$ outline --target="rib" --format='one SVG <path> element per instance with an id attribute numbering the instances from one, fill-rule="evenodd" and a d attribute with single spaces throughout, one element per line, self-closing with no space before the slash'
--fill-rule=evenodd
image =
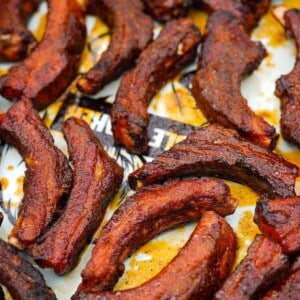
<path id="1" fill-rule="evenodd" d="M 289 74 L 281 76 L 276 83 L 276 90 L 275 95 L 281 99 L 281 118 L 280 122 L 281 130 L 283 137 L 288 141 L 296 145 L 300 148 L 300 84 L 299 86 L 300 78 L 300 31 L 300 10 L 295 9 L 287 11 L 284 16 L 286 27 L 287 35 L 295 38 L 298 53 L 296 59 L 296 63 L 293 69 Z"/>
<path id="2" fill-rule="evenodd" d="M 143 52 L 138 60 L 136 67 L 127 73 L 123 78 L 111 111 L 112 125 L 112 129 L 116 143 L 123 145 L 132 153 L 141 154 L 146 152 L 148 148 L 147 128 L 149 123 L 149 116 L 147 111 L 147 107 L 152 98 L 167 81 L 172 78 L 185 66 L 194 59 L 200 38 L 199 32 L 190 19 L 181 19 L 171 21 L 166 25 L 159 35 L 157 39 L 148 46 Z"/>
<path id="3" fill-rule="evenodd" d="M 146 188 L 135 194 L 122 204 L 102 232 L 93 251 L 92 256 L 82 273 L 83 283 L 79 286 L 78 291 L 99 291 L 112 289 L 118 278 L 123 273 L 124 267 L 122 262 L 126 257 L 130 256 L 133 251 L 147 241 L 161 232 L 176 225 L 197 219 L 207 210 L 213 210 L 224 216 L 233 213 L 237 205 L 237 201 L 230 197 L 230 192 L 228 187 L 221 180 L 204 178 L 202 179 L 191 179 L 183 181 L 172 180 L 162 185 L 156 185 Z"/>
<path id="4" fill-rule="evenodd" d="M 21 249 L 25 248 L 37 239 L 51 222 L 56 210 L 57 205 L 59 200 L 63 195 L 68 193 L 71 185 L 72 172 L 66 158 L 60 150 L 54 146 L 54 141 L 49 131 L 35 110 L 33 110 L 30 100 L 22 100 L 13 105 L 6 114 L 0 116 L 0 135 L 3 140 L 17 148 L 20 152 L 25 162 L 27 168 L 24 181 L 24 195 L 21 204 L 17 221 L 9 237 L 9 243 Z"/>
<path id="5" fill-rule="evenodd" d="M 236 130 L 243 136 L 254 142 L 272 150 L 275 146 L 279 136 L 276 132 L 275 128 L 267 123 L 260 117 L 255 115 L 248 106 L 247 101 L 242 95 L 240 89 L 241 82 L 244 76 L 252 72 L 266 55 L 266 51 L 261 43 L 251 41 L 238 22 L 230 13 L 223 11 L 219 11 L 212 15 L 208 21 L 207 32 L 200 54 L 198 66 L 198 70 L 192 81 L 192 92 L 196 100 L 199 107 L 209 121 L 218 123 L 226 127 L 230 127 Z"/>
<path id="6" fill-rule="evenodd" d="M 151 162 L 147 163 L 139 169 L 129 175 L 129 184 L 132 189 L 139 189 L 144 186 L 163 181 L 171 177 L 177 177 L 191 174 L 212 175 L 218 175 L 224 178 L 246 184 L 253 188 L 256 192 L 269 195 L 270 198 L 278 197 L 290 197 L 295 196 L 294 186 L 298 171 L 296 166 L 286 161 L 278 155 L 270 152 L 259 146 L 251 143 L 240 137 L 236 131 L 230 129 L 226 129 L 218 125 L 210 125 L 191 132 L 185 140 L 159 155 Z"/>
<path id="7" fill-rule="evenodd" d="M 289 254 L 296 253 L 300 251 L 300 197 L 295 197 L 293 198 L 287 198 L 281 199 L 269 200 L 265 198 L 260 200 L 257 204 L 255 214 L 255 221 L 259 227 L 262 233 L 267 236 L 274 240 L 281 245 L 284 252 Z"/>
<path id="8" fill-rule="evenodd" d="M 236 244 L 235 236 L 231 228 L 224 219 L 213 212 L 205 212 L 203 216 L 186 245 L 182 248 L 178 255 L 156 276 L 151 280 L 137 288 L 125 291 L 117 292 L 109 292 L 105 291 L 96 293 L 92 291 L 81 292 L 72 299 L 209 299 L 211 295 L 225 279 L 229 273 L 235 256 Z"/>
<path id="9" fill-rule="evenodd" d="M 64 123 L 63 130 L 69 149 L 70 159 L 74 167 L 74 184 L 65 210 L 57 222 L 31 247 L 29 252 L 34 260 L 42 267 L 51 267 L 59 276 L 71 270 L 75 266 L 78 261 L 80 252 L 90 239 L 102 221 L 106 207 L 113 196 L 120 186 L 123 176 L 123 170 L 103 149 L 99 141 L 93 133 L 89 126 L 85 121 L 74 118 L 70 118 Z"/>
<path id="10" fill-rule="evenodd" d="M 35 108 L 42 109 L 57 99 L 66 89 L 76 75 L 80 60 L 80 56 L 84 46 L 86 33 L 83 13 L 80 7 L 75 0 L 48 0 L 48 20 L 46 30 L 42 41 L 32 53 L 18 66 L 11 68 L 8 74 L 1 78 L 0 83 L 0 94 L 10 100 L 31 99 Z"/>
<path id="11" fill-rule="evenodd" d="M 36 43 L 35 39 L 31 32 L 26 28 L 26 24 L 32 12 L 36 10 L 40 1 L 38 0 L 8 0 L 6 1 L 1 1 L 0 4 L 0 61 L 18 61 L 25 58 L 27 55 L 35 47 Z"/>
<path id="12" fill-rule="evenodd" d="M 146 11 L 150 13 L 152 17 L 159 21 L 164 21 L 162 22 L 168 21 L 174 18 L 176 18 L 183 17 L 187 15 L 188 9 L 192 4 L 193 0 L 143 0 L 144 4 L 146 8 Z"/>
<path id="13" fill-rule="evenodd" d="M 78 84 L 79 90 L 87 94 L 95 94 L 106 84 L 119 76 L 125 71 L 133 66 L 135 60 L 152 39 L 153 25 L 151 18 L 143 13 L 143 4 L 138 0 L 89 0 L 87 4 L 87 12 L 93 14 L 100 16 L 111 28 L 111 40 L 108 49 L 102 55 L 99 61 L 85 74 L 79 79 Z"/>
<path id="14" fill-rule="evenodd" d="M 0 283 L 5 286 L 8 290 L 13 299 L 18 300 L 29 300 L 42 299 L 40 300 L 56 299 L 55 295 L 51 289 L 47 287 L 44 279 L 41 273 L 20 256 L 15 248 L 0 239 Z"/>
<path id="15" fill-rule="evenodd" d="M 292 266 L 286 279 L 281 282 L 276 286 L 270 290 L 268 292 L 262 299 L 263 300 L 287 300 L 285 299 L 294 300 L 299 300 L 300 290 L 300 256 L 298 256 L 298 257 Z"/>
<path id="16" fill-rule="evenodd" d="M 215 296 L 214 299 L 220 299 L 224 300 L 229 299 L 259 299 L 259 295 L 263 292 L 274 282 L 284 275 L 288 268 L 288 261 L 286 256 L 282 252 L 280 246 L 262 235 L 257 235 L 248 250 L 247 256 L 244 258 L 235 271 L 231 274 L 222 287 Z"/>

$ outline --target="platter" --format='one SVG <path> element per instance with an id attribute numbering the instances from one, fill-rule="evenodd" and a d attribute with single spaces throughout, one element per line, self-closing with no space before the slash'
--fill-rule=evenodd
<path id="1" fill-rule="evenodd" d="M 67 147 L 61 133 L 62 122 L 70 116 L 75 116 L 86 120 L 110 155 L 115 158 L 125 169 L 125 179 L 120 190 L 109 206 L 102 224 L 89 245 L 82 254 L 79 265 L 71 272 L 64 276 L 58 277 L 50 270 L 40 269 L 44 276 L 47 284 L 53 289 L 58 299 L 69 299 L 81 281 L 80 273 L 90 257 L 92 248 L 102 228 L 123 200 L 134 192 L 129 189 L 126 179 L 128 174 L 184 138 L 192 130 L 207 123 L 206 119 L 198 108 L 190 92 L 190 77 L 196 69 L 196 61 L 172 80 L 155 96 L 150 105 L 149 152 L 146 156 L 131 155 L 125 150 L 114 145 L 112 136 L 109 111 L 121 79 L 114 81 L 106 86 L 94 97 L 87 97 L 79 93 L 73 84 L 59 100 L 40 113 L 53 135 L 57 146 L 67 155 Z M 286 38 L 282 27 L 272 16 L 271 10 L 263 17 L 259 25 L 252 33 L 252 39 L 261 41 L 268 51 L 268 55 L 256 71 L 242 82 L 242 92 L 252 110 L 275 127 L 279 133 L 280 103 L 274 94 L 276 79 L 290 71 L 295 63 L 296 50 L 293 40 Z M 126 268 L 124 274 L 115 287 L 117 291 L 137 286 L 151 278 L 161 270 L 178 252 L 185 243 L 196 224 L 192 223 L 163 233 L 140 248 L 125 263 Z M 13 147 L 1 144 L 0 178 L 1 188 L 0 209 L 4 215 L 4 221 L 0 230 L 0 237 L 6 240 L 16 218 L 19 204 L 23 194 L 23 185 L 25 165 L 20 155 Z M 239 206 L 234 214 L 226 218 L 236 233 L 238 241 L 238 249 L 235 267 L 245 255 L 248 247 L 259 230 L 253 221 L 253 214 L 258 195 L 248 187 L 227 181 L 231 189 L 232 196 L 239 200 Z M 95 62 L 109 44 L 109 29 L 100 19 L 88 16 L 86 20 L 88 36 L 79 72 L 86 72 Z M 46 3 L 42 2 L 37 13 L 31 19 L 29 27 L 39 41 L 42 37 L 45 25 L 47 8 Z M 276 151 L 289 161 L 300 166 L 300 151 L 280 138 Z M 203 32 L 208 14 L 197 10 L 191 10 L 190 15 L 199 29 Z M 282 4 L 289 8 L 300 8 L 300 1 L 272 1 L 274 6 Z M 12 103 L 0 98 L 0 111 L 5 112 Z M 12 64 L 0 64 L 0 74 L 5 74 Z M 154 30 L 154 37 L 158 34 L 162 26 L 157 23 Z M 297 179 L 296 192 L 300 196 L 300 178 Z"/>

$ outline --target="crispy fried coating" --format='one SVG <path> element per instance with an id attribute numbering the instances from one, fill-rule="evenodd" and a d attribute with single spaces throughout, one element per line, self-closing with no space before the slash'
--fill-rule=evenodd
<path id="1" fill-rule="evenodd" d="M 148 299 L 210 299 L 211 295 L 226 278 L 230 271 L 235 256 L 236 244 L 235 236 L 231 228 L 225 220 L 211 211 L 205 213 L 188 241 L 175 258 L 157 275 L 149 281 L 136 288 L 124 291 L 114 292 L 107 292 L 107 291 L 95 293 L 91 292 L 82 292 L 72 299 Z"/>
<path id="2" fill-rule="evenodd" d="M 95 94 L 106 84 L 119 76 L 125 71 L 133 66 L 136 58 L 152 39 L 153 25 L 151 18 L 143 13 L 143 4 L 138 0 L 88 0 L 87 5 L 87 12 L 99 16 L 108 24 L 111 29 L 111 40 L 108 49 L 102 55 L 96 65 L 80 78 L 77 85 L 80 90 L 87 94 Z"/>
<path id="3" fill-rule="evenodd" d="M 198 70 L 192 81 L 192 92 L 200 109 L 211 122 L 215 122 L 227 127 L 235 129 L 243 136 L 254 142 L 272 150 L 275 146 L 279 136 L 276 132 L 275 128 L 267 123 L 260 117 L 255 115 L 248 105 L 246 99 L 242 96 L 240 88 L 241 82 L 243 78 L 257 67 L 265 56 L 266 52 L 263 46 L 260 42 L 253 42 L 241 27 L 238 21 L 229 13 L 224 11 L 220 11 L 213 14 L 210 18 L 207 25 L 207 33 L 200 54 L 198 66 Z"/>
<path id="4" fill-rule="evenodd" d="M 268 292 L 262 299 L 263 300 L 299 300 L 300 298 L 300 256 L 298 256 L 298 257 L 292 266 L 288 274 L 287 278 L 271 289 Z"/>
<path id="5" fill-rule="evenodd" d="M 288 141 L 296 145 L 300 148 L 300 77 L 300 10 L 294 9 L 285 13 L 284 17 L 285 21 L 287 34 L 295 39 L 297 48 L 297 52 L 296 63 L 293 69 L 289 74 L 281 76 L 276 83 L 276 89 L 275 93 L 281 100 L 281 118 L 280 122 L 281 130 L 283 137 Z"/>
<path id="6" fill-rule="evenodd" d="M 37 300 L 35 299 L 44 300 L 52 300 L 56 299 L 54 292 L 47 286 L 43 277 L 41 273 L 30 264 L 18 254 L 17 250 L 12 246 L 0 239 L 0 283 L 6 287 L 14 300 Z"/>
<path id="7" fill-rule="evenodd" d="M 225 300 L 230 299 L 260 299 L 259 297 L 260 293 L 264 292 L 270 285 L 284 275 L 288 268 L 288 262 L 287 257 L 283 254 L 280 246 L 269 239 L 261 235 L 257 235 L 248 250 L 247 255 L 242 261 L 236 269 L 225 282 L 221 289 L 217 293 L 214 298 L 215 299 Z"/>
<path id="8" fill-rule="evenodd" d="M 10 100 L 19 100 L 24 98 L 29 99 L 33 102 L 35 108 L 42 109 L 54 101 L 64 92 L 67 87 L 76 76 L 80 60 L 81 53 L 84 47 L 86 32 L 83 13 L 76 0 L 48 0 L 48 18 L 46 30 L 43 39 L 31 55 L 26 58 L 23 63 L 10 69 L 9 73 L 1 78 L 0 83 L 0 94 Z"/>
<path id="9" fill-rule="evenodd" d="M 132 153 L 141 154 L 146 152 L 148 148 L 147 128 L 149 123 L 149 117 L 147 108 L 152 98 L 167 81 L 172 78 L 184 67 L 193 60 L 196 54 L 197 46 L 200 40 L 200 36 L 199 32 L 190 19 L 181 19 L 171 21 L 166 25 L 159 35 L 157 39 L 150 44 L 142 53 L 138 60 L 136 67 L 127 73 L 123 78 L 111 111 L 112 125 L 112 129 L 116 143 L 123 145 Z"/>
<path id="10" fill-rule="evenodd" d="M 37 9 L 40 0 L 7 0 L 3 1 L 0 1 L 0 62 L 5 61 L 17 61 L 22 59 L 26 57 L 36 45 L 35 39 L 31 32 L 26 28 L 26 24 L 29 17 L 33 11 Z"/>
<path id="11" fill-rule="evenodd" d="M 71 185 L 72 173 L 71 169 L 66 158 L 60 150 L 55 147 L 53 139 L 48 129 L 33 108 L 29 100 L 22 100 L 13 105 L 6 114 L 0 116 L 0 136 L 8 143 L 17 148 L 20 152 L 25 162 L 27 169 L 25 175 L 23 190 L 24 194 L 21 204 L 17 221 L 9 237 L 9 242 L 18 248 L 22 249 L 34 242 L 43 232 L 50 223 L 55 213 L 58 202 L 62 195 L 68 193 Z"/>
<path id="12" fill-rule="evenodd" d="M 122 274 L 124 269 L 123 260 L 130 255 L 134 250 L 159 233 L 176 225 L 199 218 L 205 210 L 213 210 L 224 216 L 233 213 L 237 205 L 237 201 L 230 197 L 230 190 L 221 180 L 204 178 L 202 179 L 191 179 L 182 181 L 176 180 L 172 180 L 162 185 L 156 185 L 146 188 L 135 194 L 122 204 L 105 227 L 102 232 L 93 251 L 92 256 L 82 273 L 83 282 L 77 291 L 100 291 L 108 289 L 112 289 L 118 278 Z"/>
<path id="13" fill-rule="evenodd" d="M 255 213 L 255 221 L 259 227 L 262 233 L 267 236 L 274 240 L 281 245 L 284 252 L 289 254 L 296 253 L 300 251 L 300 197 L 296 197 L 292 198 L 288 198 L 269 200 L 266 198 L 262 199 L 257 203 Z"/>
<path id="14" fill-rule="evenodd" d="M 174 18 L 177 18 L 186 16 L 188 9 L 192 4 L 193 0 L 143 0 L 144 3 L 146 8 L 146 11 L 150 13 L 156 20 L 165 22 L 170 20 Z"/>
<path id="15" fill-rule="evenodd" d="M 151 162 L 147 163 L 139 169 L 129 175 L 129 184 L 132 189 L 139 189 L 144 186 L 163 181 L 171 177 L 177 177 L 191 174 L 210 175 L 217 175 L 221 177 L 246 184 L 259 193 L 265 193 L 271 197 L 284 197 L 295 196 L 294 186 L 298 171 L 297 166 L 291 164 L 275 153 L 271 153 L 265 149 L 257 145 L 251 143 L 240 137 L 236 131 L 224 128 L 218 125 L 210 125 L 191 132 L 185 140 L 159 155 Z"/>
<path id="16" fill-rule="evenodd" d="M 110 158 L 101 145 L 99 141 L 85 121 L 74 118 L 70 118 L 64 123 L 63 130 L 69 149 L 70 159 L 74 167 L 74 184 L 66 207 L 63 213 L 56 223 L 31 247 L 29 252 L 34 260 L 42 267 L 52 268 L 57 274 L 61 275 L 71 270 L 76 264 L 82 249 L 92 237 L 94 233 L 99 226 L 103 218 L 106 207 L 113 196 L 120 186 L 123 176 L 123 170 L 119 166 L 114 159 Z"/>

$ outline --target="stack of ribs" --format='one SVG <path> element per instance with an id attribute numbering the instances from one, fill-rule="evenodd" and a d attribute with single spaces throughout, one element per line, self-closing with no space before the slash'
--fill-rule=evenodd
<path id="1" fill-rule="evenodd" d="M 82 272 L 82 281 L 71 299 L 300 299 L 300 198 L 295 195 L 295 184 L 298 168 L 273 152 L 279 136 L 274 127 L 252 112 L 242 95 L 240 88 L 243 78 L 255 70 L 268 53 L 261 43 L 251 41 L 249 34 L 269 6 L 269 0 L 162 0 L 88 0 L 85 4 L 85 12 L 102 18 L 111 29 L 111 43 L 94 67 L 77 79 L 77 86 L 82 93 L 95 94 L 108 83 L 125 72 L 111 110 L 112 128 L 115 142 L 135 154 L 146 154 L 148 150 L 147 132 L 149 121 L 147 108 L 151 100 L 164 84 L 196 58 L 198 45 L 202 42 L 198 62 L 198 69 L 192 81 L 192 93 L 198 105 L 210 123 L 189 133 L 185 140 L 175 145 L 129 175 L 127 184 L 136 192 L 122 203 L 101 231 L 89 261 Z M 19 208 L 18 218 L 6 242 L 0 239 L 0 284 L 4 285 L 15 299 L 56 299 L 53 291 L 47 286 L 41 274 L 18 251 L 25 251 L 41 268 L 51 268 L 58 276 L 72 271 L 78 263 L 82 252 L 102 223 L 107 206 L 118 191 L 123 180 L 123 170 L 105 150 L 86 122 L 73 117 L 65 121 L 62 130 L 69 150 L 69 160 L 55 145 L 51 133 L 35 110 L 45 108 L 62 94 L 76 77 L 86 35 L 83 11 L 75 0 L 48 0 L 48 23 L 43 39 L 38 45 L 26 26 L 29 17 L 39 4 L 38 0 L 9 0 L 0 4 L 0 61 L 25 60 L 0 79 L 0 94 L 11 100 L 18 100 L 6 113 L 0 114 L 0 137 L 19 150 L 26 164 L 24 195 Z M 124 271 L 123 261 L 138 248 L 162 232 L 192 221 L 199 222 L 189 239 L 172 261 L 153 278 L 138 287 L 124 291 L 112 291 Z M 237 246 L 236 236 L 224 217 L 235 212 L 239 202 L 231 197 L 229 188 L 221 179 L 228 179 L 250 186 L 260 195 L 254 218 L 261 232 L 250 245 L 246 256 L 232 273 Z M 281 128 L 285 138 L 300 147 L 299 128 L 299 50 L 294 70 L 277 81 L 276 93 L 282 100 Z M 211 13 L 203 38 L 186 14 L 191 6 L 200 6 Z M 300 10 L 290 10 L 284 15 L 287 34 L 294 37 L 299 48 Z M 152 18 L 166 23 L 157 38 L 152 42 L 153 22 Z"/>

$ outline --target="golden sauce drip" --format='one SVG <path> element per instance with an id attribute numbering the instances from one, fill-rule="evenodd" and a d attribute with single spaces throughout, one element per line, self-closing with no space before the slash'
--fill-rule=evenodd
<path id="1" fill-rule="evenodd" d="M 22 176 L 19 176 L 17 179 L 17 189 L 14 194 L 17 196 L 22 196 L 23 194 L 23 188 L 24 178 L 26 177 Z"/>
<path id="2" fill-rule="evenodd" d="M 0 77 L 8 73 L 8 69 L 0 69 Z"/>
<path id="3" fill-rule="evenodd" d="M 47 127 L 50 128 L 61 107 L 63 103 L 63 101 L 56 101 L 47 107 L 47 111 L 45 117 L 44 115 L 43 120 Z"/>
<path id="4" fill-rule="evenodd" d="M 254 112 L 257 113 L 255 114 L 261 117 L 269 123 L 275 126 L 279 125 L 279 113 L 276 112 L 278 111 L 263 110 L 262 110 Z"/>
<path id="5" fill-rule="evenodd" d="M 207 21 L 209 16 L 206 12 L 198 10 L 193 9 L 189 11 L 189 16 L 193 21 L 193 22 L 197 27 L 200 30 L 201 34 L 204 34 Z"/>
<path id="6" fill-rule="evenodd" d="M 8 172 L 9 171 L 13 171 L 14 170 L 14 166 L 10 165 L 7 167 Z"/>
<path id="7" fill-rule="evenodd" d="M 37 29 L 33 31 L 33 34 L 38 42 L 42 40 L 46 27 L 47 23 L 47 14 L 43 14 L 45 15 L 42 15 L 39 21 L 39 23 Z"/>
<path id="8" fill-rule="evenodd" d="M 300 168 L 300 150 L 283 151 L 278 148 L 276 148 L 275 152 L 282 156 L 284 159 L 296 165 Z"/>
<path id="9" fill-rule="evenodd" d="M 300 1 L 298 0 L 283 0 L 283 5 L 290 9 L 293 8 L 299 8 L 300 10 Z"/>
<path id="10" fill-rule="evenodd" d="M 236 267 L 240 262 L 246 255 L 247 254 L 247 250 L 249 246 L 257 234 L 261 233 L 260 232 L 256 224 L 254 223 L 253 218 L 253 213 L 250 211 L 245 211 L 242 215 L 239 221 L 238 227 L 235 231 L 237 239 L 238 244 L 238 248 L 234 265 L 233 269 L 237 268 Z"/>
<path id="11" fill-rule="evenodd" d="M 3 190 L 7 189 L 9 185 L 9 180 L 5 177 L 1 177 L 3 178 L 0 178 L 1 189 Z"/>

